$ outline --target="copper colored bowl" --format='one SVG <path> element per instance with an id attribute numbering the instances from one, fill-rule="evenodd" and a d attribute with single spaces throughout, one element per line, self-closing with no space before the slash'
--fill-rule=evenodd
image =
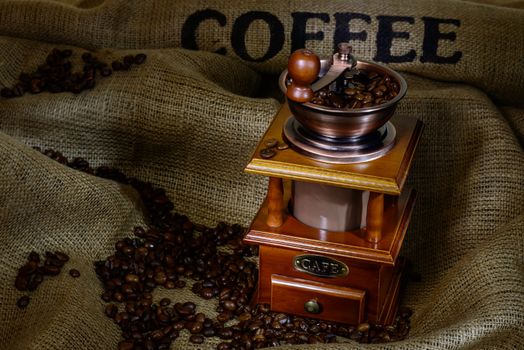
<path id="1" fill-rule="evenodd" d="M 359 137 L 370 133 L 376 130 L 385 124 L 392 116 L 396 108 L 397 104 L 404 96 L 407 90 L 407 84 L 404 78 L 399 74 L 391 69 L 378 64 L 364 61 L 358 61 L 356 68 L 366 71 L 375 71 L 380 74 L 389 76 L 397 82 L 400 88 L 397 96 L 385 103 L 374 106 L 364 108 L 346 109 L 340 109 L 317 105 L 309 102 L 305 103 L 298 103 L 287 99 L 291 111 L 294 116 L 304 127 L 323 136 L 340 138 L 347 137 Z M 287 89 L 286 83 L 287 79 L 287 70 L 284 70 L 280 76 L 279 83 L 281 90 L 285 93 Z M 321 60 L 321 69 L 319 75 L 320 78 L 329 70 L 330 60 Z"/>

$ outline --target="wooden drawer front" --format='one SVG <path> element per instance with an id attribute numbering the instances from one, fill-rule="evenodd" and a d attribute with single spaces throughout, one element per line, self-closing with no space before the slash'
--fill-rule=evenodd
<path id="1" fill-rule="evenodd" d="M 271 310 L 290 313 L 303 316 L 322 319 L 349 324 L 358 324 L 362 322 L 364 318 L 365 296 L 365 291 L 356 289 L 338 286 L 279 275 L 271 275 Z M 307 302 L 316 303 L 321 307 L 318 313 L 307 312 L 305 306 Z"/>

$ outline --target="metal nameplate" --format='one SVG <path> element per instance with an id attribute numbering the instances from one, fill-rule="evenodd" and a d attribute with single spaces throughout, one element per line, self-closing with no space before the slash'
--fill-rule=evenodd
<path id="1" fill-rule="evenodd" d="M 293 265 L 296 270 L 310 274 L 319 277 L 330 278 L 347 276 L 349 271 L 347 265 L 342 262 L 336 260 L 325 256 L 306 254 L 308 255 L 303 255 L 295 256 L 293 260 Z"/>

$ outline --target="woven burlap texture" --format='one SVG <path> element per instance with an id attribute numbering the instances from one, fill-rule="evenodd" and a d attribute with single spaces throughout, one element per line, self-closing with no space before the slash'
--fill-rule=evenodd
<path id="1" fill-rule="evenodd" d="M 264 62 L 250 62 L 251 66 L 265 72 L 280 73 L 290 52 L 294 12 L 302 12 L 328 15 L 329 22 L 317 18 L 309 20 L 306 27 L 306 33 L 323 32 L 324 40 L 309 40 L 306 46 L 323 55 L 331 55 L 336 27 L 334 13 L 354 13 L 369 16 L 369 23 L 363 20 L 353 20 L 350 24 L 350 32 L 366 31 L 366 41 L 352 40 L 352 44 L 360 59 L 371 59 L 375 56 L 379 16 L 392 16 L 409 17 L 393 25 L 393 31 L 406 32 L 409 38 L 394 39 L 392 55 L 401 55 L 415 49 L 416 56 L 411 62 L 391 64 L 392 68 L 424 75 L 434 79 L 472 83 L 504 101 L 517 101 L 522 99 L 521 87 L 524 83 L 523 66 L 502 64 L 515 61 L 524 51 L 524 17 L 521 10 L 453 0 L 390 0 L 385 5 L 383 0 L 353 1 L 292 0 L 288 1 L 260 0 L 156 0 L 152 1 L 114 0 L 37 0 L 33 1 L 3 0 L 0 4 L 0 34 L 48 42 L 65 43 L 91 49 L 113 47 L 133 49 L 179 47 L 182 43 L 184 23 L 197 11 L 212 10 L 224 15 L 225 23 L 219 23 L 215 16 L 200 22 L 195 32 L 197 46 L 201 49 L 213 51 L 223 48 L 228 56 L 236 56 L 232 41 L 235 21 L 242 15 L 251 12 L 262 12 L 280 22 L 284 31 L 285 40 L 279 53 Z M 446 23 L 438 25 L 441 33 L 455 32 L 457 38 L 452 42 L 445 38 L 439 42 L 437 54 L 441 56 L 451 56 L 458 51 L 463 53 L 457 64 L 420 64 L 425 36 L 424 18 L 459 20 L 459 25 Z M 252 22 L 245 36 L 246 52 L 255 59 L 263 56 L 269 48 L 269 31 L 267 23 L 257 20 Z M 521 1 L 513 1 L 517 7 Z"/>
<path id="2" fill-rule="evenodd" d="M 84 49 L 97 49 L 96 56 L 106 61 L 131 53 L 145 52 L 148 56 L 146 64 L 98 81 L 95 89 L 78 95 L 45 93 L 14 99 L 0 99 L 0 301 L 0 349 L 115 349 L 120 337 L 119 329 L 103 313 L 102 288 L 94 272 L 93 262 L 111 254 L 116 240 L 131 235 L 134 225 L 145 225 L 140 199 L 131 188 L 69 169 L 31 149 L 31 145 L 60 150 L 68 157 L 85 156 L 94 166 L 109 165 L 165 188 L 177 211 L 188 215 L 193 221 L 213 225 L 219 220 L 249 224 L 266 192 L 265 178 L 243 174 L 242 170 L 260 137 L 280 106 L 276 100 L 253 97 L 261 79 L 253 69 L 274 73 L 284 68 L 286 51 L 268 62 L 246 65 L 236 58 L 172 48 L 180 45 L 179 22 L 198 9 L 215 8 L 233 17 L 254 8 L 268 10 L 286 19 L 293 10 L 334 12 L 356 8 L 357 1 L 344 3 L 244 1 L 88 1 L 0 1 L 0 87 L 13 85 L 20 72 L 34 69 L 54 46 L 74 49 L 76 61 Z M 524 110 L 517 106 L 524 88 L 522 66 L 515 59 L 524 49 L 521 11 L 452 1 L 426 2 L 418 0 L 406 5 L 398 1 L 358 3 L 359 11 L 374 16 L 381 14 L 462 18 L 461 48 L 466 54 L 457 66 L 429 66 L 418 63 L 393 65 L 406 76 L 410 90 L 397 109 L 398 116 L 419 118 L 426 126 L 407 185 L 416 187 L 419 195 L 402 253 L 422 276 L 422 282 L 408 284 L 401 302 L 414 309 L 411 334 L 405 341 L 365 347 L 380 349 L 524 349 L 524 154 L 523 150 Z M 83 276 L 75 280 L 64 272 L 39 286 L 26 310 L 18 310 L 15 302 L 22 294 L 13 287 L 17 270 L 30 251 L 63 250 L 72 256 L 65 269 L 77 267 Z M 195 300 L 202 311 L 214 316 L 215 301 L 204 301 L 189 290 L 155 291 L 155 298 L 167 296 L 179 301 Z M 213 338 L 198 346 L 188 343 L 186 331 L 170 349 L 214 349 L 218 340 Z M 202 27 L 200 42 L 209 44 L 229 34 Z M 368 59 L 373 56 L 373 42 L 357 43 L 355 50 Z M 363 346 L 348 340 L 345 344 L 316 345 L 312 348 L 357 349 Z M 498 106 L 501 97 L 513 106 Z M 493 16 L 488 29 L 483 18 Z M 330 42 L 319 50 L 330 51 Z M 498 65 L 488 53 L 497 54 Z"/>

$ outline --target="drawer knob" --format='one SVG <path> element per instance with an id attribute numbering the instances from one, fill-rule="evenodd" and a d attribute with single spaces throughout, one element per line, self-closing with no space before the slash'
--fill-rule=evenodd
<path id="1" fill-rule="evenodd" d="M 314 314 L 319 314 L 321 311 L 321 306 L 319 302 L 318 304 L 318 301 L 314 299 L 308 301 L 304 304 L 304 308 L 306 312 Z"/>

